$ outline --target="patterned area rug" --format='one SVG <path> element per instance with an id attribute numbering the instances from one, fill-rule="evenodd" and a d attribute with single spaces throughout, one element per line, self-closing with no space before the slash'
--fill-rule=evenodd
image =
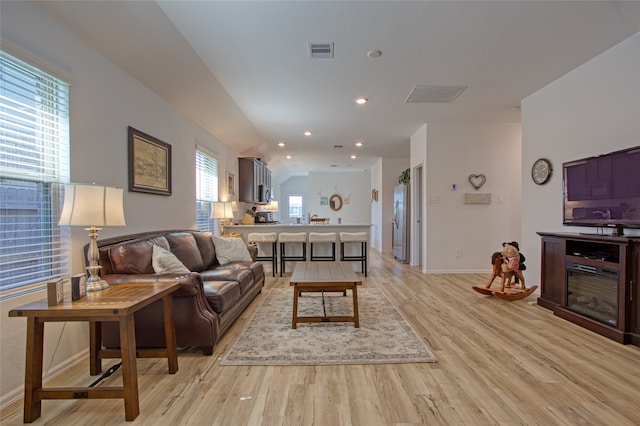
<path id="1" fill-rule="evenodd" d="M 352 323 L 310 323 L 298 324 L 295 330 L 291 328 L 293 289 L 271 289 L 249 323 L 229 352 L 223 358 L 220 365 L 315 365 L 437 362 L 432 352 L 379 289 L 358 288 L 358 297 L 360 328 L 355 328 Z M 349 291 L 345 297 L 340 293 L 325 293 L 326 315 L 352 315 L 352 298 Z M 322 297 L 320 293 L 304 293 L 299 300 L 299 316 L 323 316 Z"/>

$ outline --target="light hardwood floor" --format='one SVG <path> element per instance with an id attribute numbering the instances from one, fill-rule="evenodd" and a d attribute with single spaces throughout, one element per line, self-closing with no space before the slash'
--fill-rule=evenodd
<path id="1" fill-rule="evenodd" d="M 140 415 L 133 424 L 150 425 L 432 425 L 490 425 L 494 424 L 555 425 L 640 425 L 640 348 L 618 344 L 552 315 L 550 311 L 535 305 L 535 295 L 520 301 L 509 302 L 481 295 L 471 290 L 472 285 L 484 284 L 489 274 L 447 275 L 423 275 L 419 269 L 399 264 L 390 257 L 372 251 L 369 277 L 364 279 L 364 286 L 381 288 L 434 352 L 440 362 L 432 364 L 360 365 L 346 366 L 219 366 L 219 359 L 231 346 L 270 288 L 288 286 L 288 277 L 273 278 L 268 274 L 266 287 L 216 348 L 213 356 L 208 357 L 196 352 L 183 351 L 179 356 L 179 372 L 175 375 L 167 375 L 166 360 L 139 359 Z M 66 425 L 125 425 L 123 403 L 119 400 L 59 401 L 43 401 L 43 415 L 35 424 Z M 88 376 L 88 361 L 46 384 L 84 385 L 95 379 Z M 22 405 L 20 401 L 3 410 L 0 419 L 2 425 L 22 424 Z M 121 383 L 119 371 L 102 384 Z M 529 272 L 527 284 L 534 284 L 534 275 Z"/>

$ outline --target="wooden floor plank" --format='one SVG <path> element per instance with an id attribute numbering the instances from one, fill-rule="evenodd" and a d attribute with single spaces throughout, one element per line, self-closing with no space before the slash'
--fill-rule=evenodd
<path id="1" fill-rule="evenodd" d="M 476 293 L 470 287 L 485 284 L 489 274 L 455 274 L 425 275 L 417 268 L 401 264 L 389 256 L 370 251 L 369 277 L 363 277 L 363 287 L 380 288 L 440 361 L 432 364 L 352 365 L 330 366 L 220 366 L 219 360 L 231 347 L 269 290 L 273 288 L 289 288 L 289 277 L 267 277 L 266 288 L 246 310 L 209 357 L 192 350 L 179 351 L 179 371 L 174 375 L 166 374 L 166 360 L 139 359 L 140 414 L 135 423 L 147 425 L 179 424 L 184 425 L 372 425 L 526 424 L 553 425 L 601 424 L 640 425 L 640 348 L 621 345 L 559 318 L 535 304 L 535 297 L 509 302 Z M 44 401 L 40 422 L 53 425 L 125 424 L 121 400 L 94 400 L 90 401 Z M 48 382 L 47 386 L 85 385 L 95 379 L 87 375 L 87 359 Z M 22 405 L 20 401 L 4 408 L 0 414 L 1 425 L 22 424 Z M 122 383 L 119 370 L 100 385 L 111 386 Z"/>

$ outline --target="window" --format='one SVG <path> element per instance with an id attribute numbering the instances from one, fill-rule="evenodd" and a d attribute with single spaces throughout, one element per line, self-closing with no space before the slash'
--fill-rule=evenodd
<path id="1" fill-rule="evenodd" d="M 288 202 L 289 218 L 302 218 L 303 200 L 303 195 L 288 195 Z"/>
<path id="2" fill-rule="evenodd" d="M 32 66 L 5 52 L 0 50 L 0 291 L 43 282 L 52 278 L 69 275 L 70 261 L 65 248 L 69 246 L 68 230 L 62 237 L 58 223 L 62 202 L 64 186 L 69 180 L 69 88 L 67 83 Z"/>
<path id="3" fill-rule="evenodd" d="M 211 213 L 211 204 L 218 200 L 218 163 L 215 158 L 199 149 L 196 149 L 196 212 L 197 216 L 196 221 L 197 229 L 204 231 L 211 231 L 217 234 L 217 229 L 218 221 L 210 219 Z"/>

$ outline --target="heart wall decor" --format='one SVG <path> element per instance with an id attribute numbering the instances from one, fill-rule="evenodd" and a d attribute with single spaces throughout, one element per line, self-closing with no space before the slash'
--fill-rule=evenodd
<path id="1" fill-rule="evenodd" d="M 472 174 L 468 176 L 469 183 L 476 189 L 474 190 L 478 190 L 485 184 L 486 180 L 486 176 L 483 174 Z"/>

